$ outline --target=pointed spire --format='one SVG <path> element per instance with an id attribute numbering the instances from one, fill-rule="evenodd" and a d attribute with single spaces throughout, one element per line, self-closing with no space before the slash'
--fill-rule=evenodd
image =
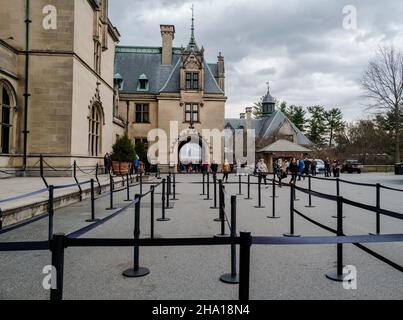
<path id="1" fill-rule="evenodd" d="M 199 50 L 198 49 L 196 42 L 195 37 L 194 17 L 194 7 L 193 3 L 191 9 L 192 13 L 192 17 L 191 30 L 191 35 L 188 47 L 188 49 L 194 48 L 195 50 Z"/>

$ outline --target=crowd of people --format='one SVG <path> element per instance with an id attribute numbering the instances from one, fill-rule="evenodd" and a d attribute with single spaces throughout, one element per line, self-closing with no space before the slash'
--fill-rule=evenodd
<path id="1" fill-rule="evenodd" d="M 290 175 L 291 177 L 290 183 L 295 183 L 298 181 L 305 180 L 309 175 L 316 176 L 318 173 L 317 162 L 315 159 L 301 158 L 293 158 L 292 160 L 284 159 L 276 159 L 273 164 L 274 173 L 280 183 Z M 206 161 L 203 162 L 196 164 L 192 164 L 192 162 L 185 164 L 181 163 L 179 166 L 180 172 L 193 173 L 205 173 L 210 172 L 215 180 L 219 171 L 219 165 L 215 160 L 210 164 Z M 340 177 L 340 172 L 342 168 L 342 163 L 338 160 L 331 161 L 328 157 L 324 162 L 324 173 L 325 177 Z M 253 173 L 259 176 L 259 180 L 267 186 L 267 175 L 270 173 L 268 167 L 264 159 L 260 159 L 256 164 Z M 223 182 L 227 183 L 229 178 L 229 174 L 234 172 L 234 166 L 226 158 L 222 166 Z M 136 156 L 131 167 L 131 172 L 134 173 L 144 172 L 144 167 L 143 163 L 137 155 Z M 105 174 L 109 174 L 112 167 L 112 161 L 108 152 L 104 157 L 104 162 Z M 247 164 L 237 160 L 236 166 L 236 173 L 239 175 L 248 174 L 245 170 Z"/>
<path id="2" fill-rule="evenodd" d="M 299 159 L 293 158 L 290 162 L 287 160 L 279 159 L 274 162 L 273 169 L 281 184 L 281 180 L 287 178 L 288 175 L 291 175 L 290 183 L 296 183 L 297 179 L 299 181 L 304 180 L 310 175 L 315 176 L 318 174 L 317 161 L 308 159 L 309 158 Z M 328 157 L 324 162 L 324 173 L 325 177 L 340 177 L 340 173 L 342 166 L 341 162 L 338 160 L 334 160 L 332 163 Z"/>

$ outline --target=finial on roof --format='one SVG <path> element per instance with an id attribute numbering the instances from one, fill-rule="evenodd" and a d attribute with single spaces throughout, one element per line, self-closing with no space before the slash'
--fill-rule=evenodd
<path id="1" fill-rule="evenodd" d="M 194 17 L 194 5 L 193 3 L 191 9 L 192 13 L 192 17 L 191 30 L 191 37 L 189 42 L 188 49 L 193 48 L 197 48 L 195 37 Z"/>

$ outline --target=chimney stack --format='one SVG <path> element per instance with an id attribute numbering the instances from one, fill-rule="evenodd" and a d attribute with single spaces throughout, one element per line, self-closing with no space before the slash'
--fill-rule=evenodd
<path id="1" fill-rule="evenodd" d="M 221 52 L 220 51 L 218 58 L 217 67 L 218 65 L 218 83 L 220 87 L 224 92 L 225 90 L 225 68 L 224 57 L 223 57 Z"/>
<path id="2" fill-rule="evenodd" d="M 252 122 L 253 108 L 251 107 L 247 107 L 246 110 L 246 128 L 247 130 L 251 130 L 252 128 Z"/>
<path id="3" fill-rule="evenodd" d="M 162 64 L 165 65 L 170 65 L 172 64 L 173 52 L 173 43 L 175 32 L 175 26 L 173 25 L 160 25 L 161 34 L 162 38 Z"/>

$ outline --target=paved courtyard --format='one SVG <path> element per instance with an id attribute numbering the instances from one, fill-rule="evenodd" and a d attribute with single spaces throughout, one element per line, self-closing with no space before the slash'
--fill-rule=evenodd
<path id="1" fill-rule="evenodd" d="M 140 265 L 151 269 L 150 276 L 138 279 L 126 279 L 120 274 L 132 264 L 132 248 L 67 248 L 65 256 L 64 299 L 203 299 L 234 300 L 238 298 L 238 286 L 225 285 L 218 280 L 221 275 L 230 271 L 230 247 L 189 247 L 140 248 Z M 358 290 L 345 290 L 341 284 L 327 280 L 324 275 L 336 268 L 336 245 L 314 245 L 310 246 L 252 246 L 251 255 L 250 298 L 256 299 L 403 299 L 403 274 L 351 245 L 345 245 L 344 258 L 345 264 L 354 265 L 358 272 Z M 201 175 L 179 175 L 177 179 L 177 191 L 179 200 L 174 202 L 174 208 L 166 211 L 170 222 L 155 222 L 156 237 L 163 238 L 192 237 L 210 237 L 219 232 L 219 223 L 212 221 L 218 216 L 218 210 L 209 209 L 213 202 L 203 200 L 201 184 L 191 183 L 201 181 Z M 0 299 L 49 299 L 49 292 L 42 289 L 42 268 L 50 263 L 50 252 L 0 252 Z M 289 230 L 289 188 L 278 189 L 277 213 L 281 218 L 274 221 L 266 217 L 271 214 L 271 187 L 262 190 L 265 209 L 256 209 L 257 199 L 257 186 L 253 184 L 251 193 L 254 200 L 246 201 L 246 185 L 242 185 L 244 195 L 237 198 L 238 230 L 250 231 L 255 236 L 280 236 Z M 90 204 L 88 200 L 57 210 L 55 214 L 55 232 L 69 233 L 89 224 L 84 222 L 90 216 Z M 131 238 L 133 234 L 133 209 L 130 209 L 85 235 L 84 238 Z M 349 235 L 364 235 L 375 231 L 375 214 L 356 208 L 345 206 L 345 233 Z M 297 194 L 296 208 L 310 217 L 334 228 L 337 221 L 331 217 L 336 213 L 336 204 L 313 197 L 315 208 L 306 209 L 307 195 Z M 0 236 L 0 242 L 38 240 L 47 240 L 47 220 L 43 219 Z M 383 174 L 364 174 L 341 177 L 353 181 L 371 183 L 379 182 L 391 187 L 403 189 L 403 177 Z M 375 189 L 342 184 L 341 194 L 349 199 L 375 205 Z M 403 244 L 372 244 L 367 246 L 403 266 Z M 403 213 L 403 193 L 382 190 L 382 207 Z M 331 235 L 325 231 L 296 216 L 296 232 L 305 236 Z M 150 234 L 150 206 L 148 197 L 142 201 L 141 218 L 141 237 L 148 238 Z M 382 216 L 382 233 L 403 233 L 403 222 Z M 335 182 L 313 180 L 313 189 L 324 193 L 335 194 Z M 110 215 L 114 211 L 106 211 L 108 196 L 96 201 L 96 215 L 101 218 Z M 116 195 L 116 208 L 125 206 L 125 191 Z M 238 185 L 230 184 L 225 187 L 229 195 L 238 193 Z M 156 219 L 161 213 L 160 194 L 156 194 Z M 234 183 L 238 179 L 233 176 L 229 179 Z M 299 186 L 308 187 L 306 181 Z M 138 191 L 137 187 L 132 189 L 132 194 Z M 0 180 L 2 187 L 8 183 Z"/>

